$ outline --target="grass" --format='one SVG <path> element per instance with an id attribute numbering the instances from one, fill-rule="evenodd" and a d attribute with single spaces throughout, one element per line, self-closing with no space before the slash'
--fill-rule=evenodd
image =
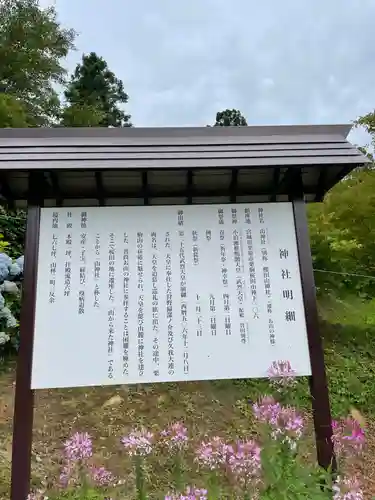
<path id="1" fill-rule="evenodd" d="M 46 476 L 56 474 L 60 466 L 60 445 L 74 430 L 87 430 L 94 436 L 98 463 L 103 462 L 115 473 L 132 485 L 134 480 L 128 459 L 122 451 L 119 439 L 136 424 L 144 425 L 151 429 L 159 430 L 172 420 L 183 420 L 197 441 L 206 434 L 216 433 L 229 438 L 249 435 L 255 430 L 247 402 L 249 398 L 254 399 L 268 388 L 264 381 L 251 381 L 211 382 L 97 388 L 66 390 L 40 391 L 36 392 L 33 449 L 33 484 L 38 486 Z M 375 427 L 375 367 L 373 361 L 375 353 L 375 327 L 371 320 L 375 308 L 373 303 L 364 303 L 357 299 L 340 301 L 328 298 L 320 301 L 320 308 L 333 413 L 338 416 L 347 414 L 353 405 L 363 412 L 368 422 L 369 447 L 363 466 L 359 466 L 366 482 L 367 499 L 375 494 L 374 468 L 375 443 L 373 439 Z M 9 499 L 9 487 L 14 378 L 14 365 L 10 364 L 0 376 L 0 500 Z M 152 481 L 154 490 L 161 493 L 169 490 L 167 457 L 159 457 L 154 461 Z M 308 392 L 306 381 L 301 381 L 292 397 L 308 412 L 309 407 Z M 194 481 L 194 474 L 191 470 L 189 480 Z"/>

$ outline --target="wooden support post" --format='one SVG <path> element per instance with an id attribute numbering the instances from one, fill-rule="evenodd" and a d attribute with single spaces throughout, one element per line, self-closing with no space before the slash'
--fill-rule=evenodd
<path id="1" fill-rule="evenodd" d="M 11 500 L 26 500 L 29 491 L 30 485 L 34 397 L 31 387 L 32 363 L 35 314 L 39 236 L 40 214 L 40 209 L 42 202 L 36 194 L 42 192 L 40 174 L 31 174 L 29 182 L 29 202 L 26 232 L 24 274 L 20 328 L 20 344 L 17 361 L 17 366 L 13 428 L 12 464 L 11 479 Z"/>
<path id="2" fill-rule="evenodd" d="M 300 269 L 305 314 L 312 375 L 309 380 L 315 432 L 318 463 L 326 469 L 331 466 L 334 473 L 336 469 L 336 460 L 334 454 L 332 439 L 332 433 L 331 414 L 323 348 L 319 327 L 317 304 L 309 236 L 306 208 L 303 196 L 300 174 L 296 179 L 296 183 L 292 188 L 291 200 L 293 205 L 294 218 Z"/>

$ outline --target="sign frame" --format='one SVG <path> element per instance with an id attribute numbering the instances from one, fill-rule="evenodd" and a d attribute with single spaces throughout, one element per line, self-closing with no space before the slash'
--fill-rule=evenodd
<path id="1" fill-rule="evenodd" d="M 205 204 L 120 207 L 53 207 L 41 209 L 41 218 L 32 381 L 32 390 L 108 385 L 267 377 L 269 368 L 277 360 L 289 360 L 296 376 L 310 376 L 311 371 L 292 202 L 277 203 Z M 55 321 L 61 315 L 67 318 L 67 322 Z M 66 360 L 70 360 L 70 370 L 66 372 Z"/>
<path id="2" fill-rule="evenodd" d="M 29 490 L 30 478 L 34 401 L 34 392 L 31 388 L 32 362 L 33 348 L 36 294 L 40 217 L 42 205 L 41 200 L 31 198 L 28 209 L 25 254 L 25 267 L 20 334 L 21 341 L 18 356 L 14 414 L 11 500 L 20 500 L 25 497 L 24 493 Z M 331 465 L 336 469 L 332 439 L 331 414 L 323 348 L 319 330 L 319 323 L 312 263 L 305 204 L 302 191 L 290 196 L 293 208 L 300 273 L 305 314 L 312 375 L 308 377 L 311 397 L 318 463 L 326 469 Z M 30 177 L 37 186 L 40 176 L 34 174 Z"/>
<path id="3" fill-rule="evenodd" d="M 27 202 L 27 222 L 23 292 L 20 328 L 20 345 L 17 362 L 12 453 L 11 500 L 25 500 L 29 492 L 33 426 L 34 392 L 31 388 L 40 218 L 42 206 L 63 206 L 64 199 L 83 198 L 88 196 L 77 196 L 77 186 L 72 186 L 70 193 L 64 193 L 59 185 L 59 174 L 74 171 L 80 176 L 86 170 L 95 169 L 95 186 L 92 191 L 100 207 L 112 201 L 103 188 L 102 170 L 96 164 L 104 159 L 119 172 L 131 169 L 141 174 L 142 184 L 137 193 L 124 192 L 124 198 L 140 198 L 145 206 L 151 204 L 152 188 L 148 176 L 149 170 L 174 170 L 182 168 L 187 170 L 187 184 L 178 194 L 184 196 L 187 205 L 192 204 L 194 196 L 203 195 L 194 192 L 193 173 L 199 169 L 223 169 L 225 165 L 231 172 L 231 184 L 220 191 L 207 188 L 205 194 L 207 198 L 227 194 L 229 203 L 241 203 L 240 196 L 261 194 L 269 201 L 279 201 L 280 195 L 292 203 L 295 227 L 302 291 L 312 374 L 309 379 L 318 462 L 322 467 L 336 469 L 332 438 L 331 415 L 323 349 L 320 333 L 305 201 L 322 201 L 325 194 L 332 186 L 356 167 L 366 163 L 367 159 L 345 140 L 351 126 L 308 126 L 146 129 L 0 129 L 0 153 L 4 147 L 4 156 L 0 157 L 0 192 L 11 207 L 21 199 Z M 243 185 L 238 173 L 242 170 L 261 170 L 272 174 L 272 184 L 254 189 Z M 127 148 L 140 150 L 139 156 L 151 145 L 156 150 L 146 159 L 136 160 L 126 157 Z M 123 158 L 115 157 L 121 153 L 97 152 L 104 147 L 124 147 Z M 307 164 L 316 177 L 316 182 L 308 187 L 304 169 Z M 22 191 L 15 172 L 26 172 L 27 189 Z M 94 159 L 79 155 L 84 148 L 89 148 Z M 160 148 L 173 150 L 167 159 L 159 153 Z M 196 153 L 186 153 L 188 148 L 199 150 L 198 159 Z M 296 154 L 290 154 L 290 144 L 295 146 Z M 68 157 L 74 149 L 78 159 Z M 169 196 L 166 188 L 160 197 Z M 25 147 L 27 154 L 36 156 L 25 159 Z M 52 155 L 51 142 L 56 151 Z M 307 154 L 307 143 L 312 150 Z M 240 145 L 232 156 L 228 153 L 235 150 Z M 210 153 L 215 147 L 218 153 Z M 168 188 L 168 178 L 164 187 Z"/>

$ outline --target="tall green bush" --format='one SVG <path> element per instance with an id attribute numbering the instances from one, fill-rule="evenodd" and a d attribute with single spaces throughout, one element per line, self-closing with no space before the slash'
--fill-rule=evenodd
<path id="1" fill-rule="evenodd" d="M 3 235 L 0 232 L 0 359 L 2 359 L 8 354 L 17 350 L 19 342 L 19 325 L 20 301 L 20 287 L 22 279 L 24 260 L 23 256 L 13 260 L 6 252 L 10 246 L 4 239 Z"/>
<path id="2" fill-rule="evenodd" d="M 375 291 L 375 273 L 375 241 L 372 236 L 375 232 L 375 171 L 371 169 L 358 170 L 334 187 L 327 195 L 323 203 L 309 205 L 308 209 L 313 262 L 314 266 L 317 270 L 315 275 L 319 293 L 335 290 L 335 292 L 353 292 L 366 298 L 373 295 Z"/>

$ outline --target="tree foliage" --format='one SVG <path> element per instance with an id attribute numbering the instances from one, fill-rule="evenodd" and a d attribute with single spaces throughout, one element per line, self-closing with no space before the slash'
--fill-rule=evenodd
<path id="1" fill-rule="evenodd" d="M 0 206 L 0 225 L 1 231 L 7 244 L 6 252 L 8 253 L 11 258 L 16 258 L 24 252 L 24 246 L 26 223 L 26 213 L 21 210 L 10 210 L 4 206 Z"/>
<path id="2" fill-rule="evenodd" d="M 359 126 L 364 128 L 370 135 L 372 140 L 372 144 L 374 147 L 375 143 L 375 109 L 374 111 L 367 113 L 367 114 L 360 117 L 354 122 L 357 127 Z"/>
<path id="3" fill-rule="evenodd" d="M 62 28 L 57 19 L 57 15 L 53 6 L 43 10 L 39 5 L 38 0 L 0 0 L 0 93 L 11 96 L 2 101 L 2 116 L 5 120 L 5 126 L 47 126 L 54 123 L 59 114 L 60 102 L 55 86 L 64 83 L 65 70 L 60 62 L 73 47 L 75 34 L 73 30 Z M 14 118 L 10 119 L 9 111 L 11 107 L 16 113 Z"/>
<path id="4" fill-rule="evenodd" d="M 65 126 L 86 126 L 119 127 L 131 126 L 130 115 L 126 114 L 120 106 L 128 102 L 128 96 L 124 89 L 123 82 L 117 78 L 113 72 L 109 69 L 106 61 L 93 52 L 88 55 L 83 55 L 82 62 L 78 64 L 67 88 L 64 93 L 67 103 L 62 115 L 62 124 Z"/>
<path id="5" fill-rule="evenodd" d="M 361 127 L 370 135 L 371 139 L 371 146 L 372 150 L 375 150 L 375 110 L 365 115 L 358 118 L 354 123 L 356 127 Z M 369 151 L 362 147 L 363 148 L 358 148 L 373 162 L 366 167 L 371 169 L 374 168 L 374 155 L 373 151 L 371 151 Z"/>
<path id="6" fill-rule="evenodd" d="M 4 93 L 0 93 L 0 128 L 23 128 L 28 126 L 28 119 L 27 115 L 26 110 L 21 101 L 14 96 Z"/>
<path id="7" fill-rule="evenodd" d="M 322 290 L 350 290 L 364 295 L 371 294 L 375 291 L 375 280 L 363 276 L 375 276 L 375 240 L 371 237 L 375 232 L 375 171 L 370 169 L 363 169 L 355 171 L 349 178 L 342 181 L 327 194 L 323 203 L 310 205 L 309 210 L 310 232 L 314 265 L 316 269 L 316 281 Z"/>
<path id="8" fill-rule="evenodd" d="M 247 126 L 247 122 L 246 119 L 239 110 L 233 109 L 227 109 L 216 113 L 216 120 L 214 126 Z"/>
<path id="9" fill-rule="evenodd" d="M 326 196 L 323 203 L 309 205 L 309 211 L 310 233 L 316 281 L 321 291 L 351 291 L 366 297 L 372 295 L 375 291 L 375 275 L 375 241 L 372 237 L 375 231 L 375 173 L 373 162 L 367 167 L 356 170 L 332 189 Z M 375 146 L 375 111 L 357 119 L 354 125 L 364 127 L 371 137 L 372 145 Z M 371 160 L 372 153 L 360 148 Z"/>
<path id="10" fill-rule="evenodd" d="M 99 107 L 82 104 L 77 103 L 66 106 L 62 111 L 62 125 L 72 127 L 97 127 L 102 126 L 103 121 L 105 118 L 105 113 Z"/>

